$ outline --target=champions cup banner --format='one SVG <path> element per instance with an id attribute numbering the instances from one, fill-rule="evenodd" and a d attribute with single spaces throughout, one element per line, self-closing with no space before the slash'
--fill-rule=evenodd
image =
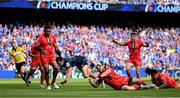
<path id="1" fill-rule="evenodd" d="M 111 11 L 128 12 L 146 12 L 163 13 L 180 13 L 180 6 L 171 6 L 153 5 L 137 5 L 119 4 L 115 4 L 97 3 L 85 3 L 69 2 L 51 1 L 35 1 L 19 0 L 20 1 L 14 0 L 1 0 L 0 3 L 0 8 L 24 8 L 41 9 L 51 9 L 68 10 L 81 10 L 98 11 Z"/>

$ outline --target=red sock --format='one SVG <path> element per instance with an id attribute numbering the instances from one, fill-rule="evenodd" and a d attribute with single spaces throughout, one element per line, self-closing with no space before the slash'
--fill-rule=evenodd
<path id="1" fill-rule="evenodd" d="M 145 85 L 147 84 L 143 81 L 141 81 L 140 83 L 141 85 Z"/>
<path id="2" fill-rule="evenodd" d="M 140 88 L 140 86 L 136 85 L 134 85 L 135 90 L 139 90 Z"/>

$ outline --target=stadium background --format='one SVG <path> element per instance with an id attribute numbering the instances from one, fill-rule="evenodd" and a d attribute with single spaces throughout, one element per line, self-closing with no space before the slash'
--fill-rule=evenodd
<path id="1" fill-rule="evenodd" d="M 90 86 L 86 79 L 72 79 L 65 85 L 60 87 L 60 89 L 53 89 L 49 91 L 40 87 L 39 84 L 39 79 L 33 79 L 31 86 L 27 87 L 21 79 L 16 77 L 16 72 L 15 65 L 10 63 L 8 53 L 11 48 L 10 41 L 14 40 L 27 51 L 29 50 L 29 46 L 34 36 L 42 32 L 43 30 L 42 26 L 46 24 L 50 24 L 54 26 L 53 33 L 59 38 L 58 41 L 59 46 L 67 46 L 71 51 L 73 48 L 73 53 L 89 56 L 91 58 L 97 58 L 104 65 L 110 64 L 111 66 L 116 72 L 125 76 L 124 67 L 126 65 L 126 61 L 128 57 L 128 51 L 126 47 L 121 47 L 108 42 L 110 40 L 117 37 L 122 42 L 129 38 L 129 34 L 133 31 L 139 31 L 139 35 L 143 41 L 146 41 L 150 43 L 150 48 L 143 48 L 141 51 L 143 63 L 141 76 L 147 76 L 143 72 L 144 68 L 151 66 L 156 68 L 164 73 L 169 72 L 171 76 L 180 76 L 180 44 L 179 39 L 180 35 L 180 22 L 179 18 L 180 16 L 178 8 L 180 3 L 176 0 L 65 0 L 68 1 L 76 1 L 81 2 L 81 1 L 112 4 L 115 9 L 106 11 L 78 10 L 51 9 L 36 9 L 37 3 L 28 3 L 32 1 L 20 0 L 0 0 L 0 98 L 73 98 L 121 98 L 179 98 L 180 96 L 179 89 L 161 89 L 157 90 L 153 89 L 133 91 L 116 91 L 109 87 L 104 88 L 100 87 L 96 89 Z M 153 10 L 159 5 L 176 7 L 178 10 L 160 12 Z M 73 75 L 74 78 L 81 77 L 77 69 Z M 149 77 L 142 78 L 147 83 L 151 83 Z M 30 65 L 30 58 L 27 58 L 27 69 Z M 67 52 L 61 47 L 59 47 L 65 54 Z M 38 78 L 38 70 L 34 77 Z M 134 70 L 132 67 L 132 73 L 135 77 Z M 62 79 L 58 79 L 58 83 L 64 80 Z M 148 10 L 145 11 L 144 7 L 148 7 Z M 63 78 L 60 74 L 58 78 Z M 84 48 L 80 47 L 84 44 Z M 116 7 L 120 4 L 120 7 Z"/>
<path id="2" fill-rule="evenodd" d="M 28 53 L 30 43 L 32 43 L 31 39 L 36 35 L 43 31 L 42 25 L 49 24 L 54 26 L 53 33 L 58 36 L 58 43 L 60 46 L 64 46 L 72 48 L 73 53 L 78 54 L 85 55 L 92 59 L 96 59 L 100 61 L 103 65 L 109 65 L 113 68 L 120 74 L 126 75 L 124 71 L 123 71 L 127 61 L 128 56 L 128 52 L 127 48 L 123 47 L 119 47 L 113 44 L 108 41 L 117 38 L 123 42 L 127 40 L 129 36 L 129 34 L 133 31 L 139 32 L 139 37 L 143 38 L 141 39 L 150 43 L 150 47 L 146 49 L 142 49 L 142 54 L 143 64 L 142 68 L 149 67 L 154 67 L 159 70 L 163 70 L 163 72 L 169 71 L 171 76 L 179 76 L 180 60 L 180 45 L 179 41 L 180 27 L 179 13 L 171 13 L 147 12 L 137 11 L 136 6 L 142 5 L 146 5 L 146 3 L 140 3 L 135 2 L 130 4 L 135 6 L 133 10 L 129 12 L 127 7 L 127 11 L 116 11 L 112 10 L 106 11 L 75 10 L 55 9 L 48 9 L 24 8 L 28 6 L 27 5 L 25 0 L 13 0 L 7 1 L 3 0 L 0 5 L 1 7 L 0 10 L 1 13 L 0 18 L 0 34 L 1 40 L 0 49 L 1 53 L 0 58 L 1 63 L 0 68 L 0 78 L 11 78 L 15 77 L 15 67 L 9 61 L 8 53 L 10 48 L 9 42 L 14 39 L 18 44 L 23 46 Z M 30 65 L 30 58 L 27 58 L 27 69 Z M 61 47 L 60 47 L 64 54 L 68 52 Z M 17 2 L 23 3 L 22 4 L 20 9 Z M 141 76 L 146 76 L 142 69 Z M 81 45 L 87 45 L 83 49 Z M 1 5 L 6 4 L 9 8 Z M 105 40 L 98 38 L 103 37 Z M 120 3 L 112 3 L 117 5 Z M 180 5 L 172 5 L 178 7 Z M 109 2 L 106 4 L 112 4 Z M 15 6 L 9 6 L 12 4 Z M 80 38 L 83 37 L 83 40 Z M 8 5 L 9 1 L 10 5 Z M 175 4 L 179 4 L 178 2 Z M 127 5 L 127 3 L 123 5 Z"/>

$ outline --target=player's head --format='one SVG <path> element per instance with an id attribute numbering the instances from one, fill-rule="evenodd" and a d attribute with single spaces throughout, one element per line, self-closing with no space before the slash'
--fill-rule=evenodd
<path id="1" fill-rule="evenodd" d="M 63 59 L 62 57 L 57 57 L 56 60 L 57 64 L 61 66 L 62 64 L 60 63 L 64 60 Z"/>
<path id="2" fill-rule="evenodd" d="M 35 43 L 38 39 L 39 35 L 38 35 L 36 36 L 35 36 L 33 40 L 34 40 Z"/>
<path id="3" fill-rule="evenodd" d="M 155 69 L 147 68 L 146 68 L 145 72 L 149 75 L 153 76 L 157 73 L 159 72 Z"/>
<path id="4" fill-rule="evenodd" d="M 102 64 L 97 64 L 96 67 L 97 71 L 101 73 L 104 71 L 104 66 L 100 65 Z"/>
<path id="5" fill-rule="evenodd" d="M 136 36 L 136 33 L 131 33 L 130 36 L 131 36 L 131 40 L 135 40 Z"/>
<path id="6" fill-rule="evenodd" d="M 47 36 L 49 36 L 51 32 L 51 27 L 49 26 L 45 26 L 44 29 L 44 34 Z"/>
<path id="7" fill-rule="evenodd" d="M 17 46 L 16 42 L 12 41 L 11 44 L 13 48 L 16 48 Z"/>

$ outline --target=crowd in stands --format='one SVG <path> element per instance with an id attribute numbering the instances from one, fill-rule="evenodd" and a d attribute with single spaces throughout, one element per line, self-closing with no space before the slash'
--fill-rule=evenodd
<path id="1" fill-rule="evenodd" d="M 102 3 L 117 4 L 139 4 L 144 5 L 148 4 L 159 5 L 179 5 L 180 4 L 180 0 L 52 0 L 50 1 L 55 1 L 70 2 L 89 2 L 98 3 Z"/>
<path id="2" fill-rule="evenodd" d="M 133 29 L 128 27 L 124 28 L 113 26 L 114 27 L 108 26 L 82 26 L 74 25 L 68 24 L 70 25 L 53 25 L 52 32 L 57 38 L 58 45 L 60 49 L 65 56 L 71 55 L 69 54 L 86 56 L 90 61 L 97 60 L 104 65 L 109 65 L 113 68 L 117 70 L 123 69 L 126 65 L 129 54 L 128 48 L 123 46 L 119 46 L 110 41 L 117 38 L 121 42 L 125 42 L 129 40 L 131 32 L 138 31 L 138 36 L 143 42 L 148 42 L 150 46 L 147 48 L 141 48 L 141 56 L 143 64 L 141 68 L 150 67 L 154 67 L 157 69 L 180 69 L 180 28 L 159 28 L 145 27 Z M 17 42 L 17 44 L 24 48 L 27 52 L 30 50 L 30 46 L 33 42 L 33 38 L 37 35 L 41 34 L 43 31 L 43 26 L 37 25 L 16 25 L 8 24 L 10 25 L 4 24 L 0 24 L 0 70 L 15 70 L 15 65 L 10 62 L 8 51 L 12 48 L 10 42 L 13 41 Z M 26 58 L 27 62 L 27 66 L 30 66 L 31 62 L 31 58 Z"/>

